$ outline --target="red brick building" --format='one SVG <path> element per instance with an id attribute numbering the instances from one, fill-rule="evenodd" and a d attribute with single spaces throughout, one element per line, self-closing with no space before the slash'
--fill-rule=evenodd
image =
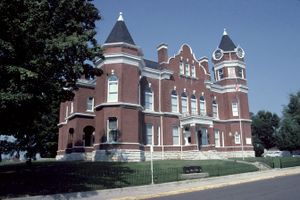
<path id="1" fill-rule="evenodd" d="M 154 159 L 204 159 L 249 156 L 255 156 L 251 140 L 251 121 L 249 116 L 248 91 L 244 58 L 245 53 L 241 47 L 235 45 L 227 34 L 225 29 L 218 48 L 212 54 L 213 74 L 209 72 L 208 58 L 204 57 L 197 59 L 189 45 L 183 44 L 175 56 L 169 57 L 167 44 L 160 44 L 157 49 L 158 61 L 145 60 L 141 49 L 134 43 L 121 14 L 103 46 L 105 60 L 100 59 L 96 63 L 96 67 L 103 70 L 103 75 L 94 78 L 90 77 L 78 80 L 79 89 L 76 93 L 73 101 L 60 103 L 59 142 L 57 159 L 77 159 L 119 161 L 141 161 L 149 159 L 151 146 L 153 149 Z"/>

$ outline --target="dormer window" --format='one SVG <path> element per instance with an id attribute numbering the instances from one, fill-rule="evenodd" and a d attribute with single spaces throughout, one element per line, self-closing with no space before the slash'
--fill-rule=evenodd
<path id="1" fill-rule="evenodd" d="M 186 76 L 190 76 L 190 66 L 187 62 L 185 65 L 185 68 Z"/>
<path id="2" fill-rule="evenodd" d="M 194 79 L 196 76 L 196 70 L 194 65 L 192 65 L 191 68 L 191 75 Z"/>
<path id="3" fill-rule="evenodd" d="M 179 65 L 179 67 L 180 75 L 184 75 L 184 65 L 182 61 L 181 61 Z"/>

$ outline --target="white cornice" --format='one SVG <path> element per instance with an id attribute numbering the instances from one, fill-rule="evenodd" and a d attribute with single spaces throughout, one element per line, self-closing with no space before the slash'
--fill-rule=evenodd
<path id="1" fill-rule="evenodd" d="M 118 106 L 122 106 L 135 107 L 142 109 L 144 108 L 141 106 L 142 105 L 132 103 L 120 102 L 105 102 L 107 103 L 102 103 L 95 106 L 94 108 L 96 109 L 102 107 Z"/>
<path id="2" fill-rule="evenodd" d="M 248 93 L 249 88 L 248 87 L 244 85 L 238 84 L 239 88 L 238 92 L 237 90 L 236 92 L 236 86 L 235 84 L 223 86 L 207 81 L 206 83 L 205 81 L 206 88 L 213 92 L 219 93 L 221 94 L 228 93 L 232 93 L 239 92 Z"/>
<path id="3" fill-rule="evenodd" d="M 141 68 L 141 65 L 142 59 L 140 56 L 136 56 L 125 53 L 114 53 L 110 54 L 105 54 L 105 60 L 102 60 L 98 63 L 97 68 L 101 68 L 103 65 L 112 64 L 121 64 L 119 63 L 126 64 L 136 66 L 136 67 Z"/>
<path id="4" fill-rule="evenodd" d="M 85 113 L 76 112 L 74 113 L 73 113 L 64 119 L 66 119 L 67 120 L 76 116 L 90 117 L 94 117 L 97 115 L 93 114 Z"/>
<path id="5" fill-rule="evenodd" d="M 161 70 L 145 67 L 144 67 L 142 71 L 142 76 L 143 76 L 155 79 L 161 79 L 159 80 L 166 79 L 170 79 L 171 75 L 173 75 L 173 71 L 165 69 Z"/>
<path id="6" fill-rule="evenodd" d="M 188 124 L 202 124 L 212 126 L 213 124 L 213 119 L 212 117 L 196 115 L 188 115 L 190 116 L 182 117 L 180 119 L 180 125 L 181 127 Z"/>
<path id="7" fill-rule="evenodd" d="M 214 65 L 214 70 L 216 70 L 226 67 L 234 67 L 236 66 L 240 67 L 244 69 L 247 68 L 244 66 L 246 66 L 245 62 L 243 62 L 239 60 L 232 60 L 228 61 L 223 61 Z"/>
<path id="8" fill-rule="evenodd" d="M 217 119 L 212 120 L 215 122 L 241 122 L 239 121 L 243 122 L 247 122 L 251 123 L 253 121 L 250 119 L 227 119 L 225 120 Z"/>

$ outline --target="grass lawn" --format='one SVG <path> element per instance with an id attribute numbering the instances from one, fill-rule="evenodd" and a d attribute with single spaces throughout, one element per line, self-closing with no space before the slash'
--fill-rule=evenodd
<path id="1" fill-rule="evenodd" d="M 300 166 L 300 158 L 298 157 L 254 157 L 252 158 L 245 158 L 245 161 L 250 162 L 259 162 L 264 163 L 271 167 L 272 168 L 284 168 L 289 167 Z M 242 160 L 242 158 L 235 158 L 232 160 Z"/>
<path id="2" fill-rule="evenodd" d="M 27 195 L 39 195 L 60 193 L 93 190 L 141 185 L 150 184 L 151 182 L 150 162 L 130 163 L 86 162 L 33 162 L 31 166 L 27 166 L 25 163 L 9 164 L 0 165 L 0 197 L 11 197 Z M 232 161 L 210 160 L 194 161 L 172 160 L 167 160 L 163 161 L 154 161 L 154 177 L 155 183 L 178 181 L 183 167 L 187 165 L 200 165 L 204 172 L 208 172 L 212 176 L 216 176 L 239 173 L 248 172 L 257 170 L 254 166 Z"/>

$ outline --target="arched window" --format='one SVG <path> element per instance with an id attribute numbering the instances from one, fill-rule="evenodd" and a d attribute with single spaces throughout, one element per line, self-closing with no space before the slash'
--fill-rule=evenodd
<path id="1" fill-rule="evenodd" d="M 178 113 L 178 98 L 177 94 L 175 90 L 173 90 L 171 94 L 171 112 L 174 112 Z"/>
<path id="2" fill-rule="evenodd" d="M 192 114 L 196 115 L 197 113 L 197 105 L 196 96 L 193 94 L 191 97 L 191 114 Z"/>
<path id="3" fill-rule="evenodd" d="M 183 114 L 188 112 L 188 111 L 187 96 L 185 92 L 184 91 L 181 95 L 181 105 L 182 109 L 181 109 Z"/>
<path id="4" fill-rule="evenodd" d="M 216 99 L 214 99 L 212 103 L 212 107 L 213 115 L 214 118 L 218 118 L 218 105 L 216 101 Z"/>
<path id="5" fill-rule="evenodd" d="M 150 87 L 147 87 L 145 90 L 145 110 L 149 110 L 153 111 L 154 109 L 153 102 L 153 98 L 154 96 L 152 91 Z"/>
<path id="6" fill-rule="evenodd" d="M 118 80 L 117 76 L 113 75 L 111 75 L 108 79 L 108 91 L 107 102 L 117 102 L 118 100 Z"/>
<path id="7" fill-rule="evenodd" d="M 204 96 L 202 96 L 204 95 L 200 96 L 199 104 L 200 110 L 200 115 L 205 116 L 206 116 L 206 104 Z"/>

